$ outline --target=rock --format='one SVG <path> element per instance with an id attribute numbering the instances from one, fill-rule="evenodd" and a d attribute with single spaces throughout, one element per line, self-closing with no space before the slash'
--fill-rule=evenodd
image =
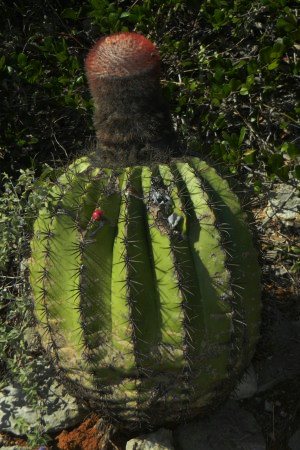
<path id="1" fill-rule="evenodd" d="M 255 369 L 257 374 L 258 386 L 258 392 L 262 392 L 271 388 L 278 383 L 295 377 L 300 374 L 300 360 L 299 356 L 300 352 L 300 331 L 299 322 L 287 320 L 282 315 L 278 315 L 278 318 L 270 331 L 270 341 L 271 349 L 273 354 L 268 358 L 255 364 Z"/>
<path id="2" fill-rule="evenodd" d="M 2 449 L 0 450 L 30 450 L 30 447 L 13 446 L 12 446 L 5 446 L 0 448 Z"/>
<path id="3" fill-rule="evenodd" d="M 230 400 L 214 414 L 208 417 L 202 418 L 176 428 L 173 433 L 175 442 L 181 450 L 266 450 L 266 445 L 263 436 L 252 414 L 242 409 L 235 400 Z"/>
<path id="4" fill-rule="evenodd" d="M 300 448 L 300 427 L 293 435 L 290 439 L 288 444 L 291 450 L 299 450 Z"/>
<path id="5" fill-rule="evenodd" d="M 36 351 L 38 352 L 40 348 L 40 338 L 37 332 L 37 330 L 33 327 L 28 327 L 23 330 L 23 339 L 26 344 L 31 351 L 32 352 Z"/>
<path id="6" fill-rule="evenodd" d="M 265 411 L 268 412 L 273 412 L 274 410 L 274 403 L 272 402 L 267 401 L 269 400 L 265 400 L 264 407 Z"/>
<path id="7" fill-rule="evenodd" d="M 126 450 L 174 450 L 172 442 L 172 431 L 162 428 L 153 433 L 150 433 L 146 435 L 135 438 L 127 442 L 126 446 Z"/>
<path id="8" fill-rule="evenodd" d="M 83 411 L 79 409 L 76 400 L 68 394 L 63 386 L 56 381 L 53 371 L 49 366 L 45 367 L 38 360 L 36 372 L 40 388 L 39 392 L 41 401 L 40 404 L 33 407 L 27 400 L 21 386 L 17 384 L 8 385 L 0 390 L 0 431 L 7 432 L 20 436 L 32 431 L 38 427 L 41 432 L 56 432 L 60 430 L 74 425 L 79 422 L 82 417 Z"/>
<path id="9" fill-rule="evenodd" d="M 274 189 L 270 191 L 269 196 L 269 200 L 268 205 L 266 209 L 266 214 L 268 218 L 276 217 L 278 219 L 286 226 L 291 226 L 300 227 L 300 199 L 297 192 L 297 189 L 287 184 L 281 183 L 276 185 Z"/>
<path id="10" fill-rule="evenodd" d="M 241 381 L 237 386 L 235 390 L 231 396 L 232 399 L 235 399 L 239 400 L 249 398 L 256 394 L 258 388 L 257 381 L 257 377 L 256 373 L 252 364 L 251 364 L 246 371 Z"/>

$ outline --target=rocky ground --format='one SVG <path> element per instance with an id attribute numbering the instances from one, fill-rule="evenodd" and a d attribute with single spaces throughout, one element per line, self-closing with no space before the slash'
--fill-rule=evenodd
<path id="1" fill-rule="evenodd" d="M 299 243 L 300 220 L 299 216 L 300 202 L 294 186 L 280 183 L 269 186 L 268 202 L 252 205 L 259 237 L 262 257 L 263 277 L 263 316 L 261 338 L 256 354 L 244 377 L 229 400 L 212 415 L 177 427 L 172 430 L 164 429 L 127 441 L 125 437 L 120 436 L 111 443 L 111 448 L 117 450 L 229 450 L 300 450 L 300 310 L 298 284 L 293 264 Z M 101 418 L 79 407 L 76 402 L 54 378 L 52 368 L 36 357 L 36 379 L 41 387 L 41 409 L 28 406 L 22 387 L 14 382 L 2 387 L 0 394 L 0 446 L 3 450 L 8 449 L 13 450 L 29 448 L 24 435 L 39 423 L 41 427 L 40 431 L 49 435 L 48 446 L 40 446 L 38 450 L 94 450 L 101 449 L 102 436 L 101 431 Z M 34 329 L 27 329 L 25 334 L 30 345 L 34 347 L 35 335 Z"/>

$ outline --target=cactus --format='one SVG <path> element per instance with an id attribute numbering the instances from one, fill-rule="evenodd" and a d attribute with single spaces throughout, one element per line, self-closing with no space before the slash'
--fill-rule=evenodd
<path id="1" fill-rule="evenodd" d="M 216 404 L 229 393 L 252 357 L 259 334 L 260 316 L 260 273 L 257 257 L 240 203 L 226 181 L 206 162 L 196 157 L 183 155 L 159 89 L 159 57 L 156 49 L 150 41 L 134 33 L 122 33 L 101 39 L 87 56 L 86 67 L 90 88 L 95 100 L 94 120 L 98 142 L 96 151 L 75 161 L 49 192 L 47 207 L 41 210 L 34 226 L 30 272 L 37 321 L 43 344 L 47 348 L 66 383 L 79 398 L 102 413 L 108 420 L 126 430 L 151 429 L 189 419 Z"/>

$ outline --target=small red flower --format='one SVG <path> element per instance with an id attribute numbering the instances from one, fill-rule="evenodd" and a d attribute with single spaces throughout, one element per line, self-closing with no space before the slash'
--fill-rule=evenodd
<path id="1" fill-rule="evenodd" d="M 92 214 L 91 220 L 92 219 L 94 221 L 99 221 L 103 218 L 104 214 L 104 211 L 99 209 L 95 209 L 93 213 Z"/>

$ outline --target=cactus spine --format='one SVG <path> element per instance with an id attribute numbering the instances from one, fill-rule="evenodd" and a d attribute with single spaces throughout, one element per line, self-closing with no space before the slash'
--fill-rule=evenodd
<path id="1" fill-rule="evenodd" d="M 161 99 L 158 87 L 159 65 L 157 50 L 147 39 L 133 33 L 122 33 L 99 41 L 88 56 L 86 64 L 90 87 L 96 101 L 95 122 L 98 140 L 98 151 L 73 163 L 49 194 L 48 205 L 40 214 L 35 223 L 32 243 L 31 276 L 36 315 L 44 344 L 48 349 L 66 381 L 77 395 L 109 419 L 127 430 L 149 429 L 191 418 L 227 394 L 251 358 L 259 335 L 260 309 L 260 273 L 255 250 L 238 200 L 225 181 L 205 162 L 193 157 L 175 158 L 180 152 L 167 110 Z M 126 96 L 132 100 L 130 118 L 124 107 Z"/>

